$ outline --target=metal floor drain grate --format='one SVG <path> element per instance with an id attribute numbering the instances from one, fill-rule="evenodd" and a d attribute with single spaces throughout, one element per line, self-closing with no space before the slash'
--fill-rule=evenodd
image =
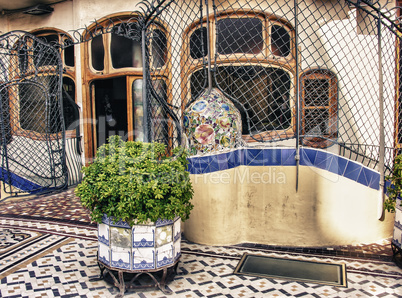
<path id="1" fill-rule="evenodd" d="M 233 273 L 237 274 L 273 278 L 287 279 L 299 281 L 316 283 L 343 287 L 347 287 L 346 265 L 311 261 L 277 258 L 257 255 L 253 255 L 245 253 Z"/>

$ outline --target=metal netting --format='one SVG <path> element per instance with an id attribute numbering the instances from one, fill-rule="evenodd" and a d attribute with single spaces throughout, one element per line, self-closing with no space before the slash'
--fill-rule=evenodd
<path id="1" fill-rule="evenodd" d="M 54 47 L 25 32 L 11 32 L 0 37 L 0 81 L 1 111 L 0 115 L 1 141 L 1 177 L 4 182 L 4 190 L 9 193 L 36 193 L 65 187 L 67 179 L 64 142 L 64 127 L 61 102 L 61 77 L 62 71 L 60 55 Z"/>
<path id="2" fill-rule="evenodd" d="M 393 9 L 390 1 L 218 1 L 201 1 L 165 2 L 166 8 L 158 12 L 157 20 L 166 25 L 166 39 L 171 41 L 168 52 L 148 50 L 153 59 L 164 59 L 167 66 L 165 75 L 169 78 L 166 88 L 170 102 L 169 109 L 180 118 L 182 111 L 208 87 L 217 87 L 232 100 L 242 115 L 243 137 L 250 145 L 263 142 L 273 146 L 304 146 L 324 149 L 358 161 L 376 170 L 382 159 L 387 170 L 392 167 L 394 148 L 400 144 L 395 136 L 400 135 L 399 112 L 395 112 L 400 106 L 396 100 L 399 68 L 396 45 L 399 38 L 397 24 L 397 9 Z M 153 35 L 149 34 L 148 46 L 152 44 Z M 167 56 L 157 58 L 162 53 Z"/>
<path id="3" fill-rule="evenodd" d="M 402 102 L 400 92 L 401 60 L 400 30 L 398 19 L 399 10 L 392 7 L 391 1 L 341 0 L 298 1 L 266 0 L 241 1 L 211 0 L 176 1 L 159 0 L 141 2 L 132 17 L 104 19 L 91 25 L 91 30 L 75 29 L 69 38 L 60 38 L 65 44 L 54 44 L 56 51 L 50 50 L 51 46 L 36 40 L 23 42 L 20 35 L 3 47 L 5 51 L 2 56 L 3 86 L 0 92 L 2 99 L 2 147 L 8 150 L 21 137 L 13 131 L 17 122 L 21 131 L 30 132 L 30 141 L 24 144 L 38 143 L 46 135 L 48 149 L 38 155 L 47 157 L 49 168 L 39 175 L 46 182 L 51 171 L 58 180 L 62 171 L 61 162 L 55 155 L 63 147 L 58 147 L 61 115 L 57 115 L 55 88 L 60 65 L 54 62 L 58 56 L 57 49 L 67 49 L 76 43 L 89 42 L 94 45 L 101 41 L 101 34 L 111 34 L 115 38 L 131 39 L 133 46 L 142 53 L 142 61 L 134 62 L 143 69 L 142 80 L 137 80 L 133 87 L 133 93 L 139 105 L 133 121 L 141 126 L 144 141 L 159 141 L 167 144 L 169 151 L 182 143 L 182 112 L 207 89 L 217 88 L 233 102 L 241 114 L 244 146 L 254 146 L 264 142 L 264 146 L 311 147 L 327 150 L 354 160 L 379 171 L 391 169 L 395 154 L 399 152 L 402 141 Z M 9 107 L 12 97 L 23 98 L 20 103 L 22 110 L 31 110 L 42 122 L 29 117 L 14 119 Z M 111 48 L 111 56 L 124 59 L 118 48 Z M 116 61 L 118 67 L 129 67 L 133 61 Z M 22 164 L 26 163 L 25 156 L 15 160 Z M 36 163 L 41 164 L 42 159 L 33 154 Z M 17 52 L 26 54 L 15 54 L 14 46 L 21 44 Z M 19 69 L 20 74 L 10 73 L 13 68 Z M 29 170 L 38 173 L 39 166 Z M 19 150 L 26 152 L 26 145 Z M 15 65 L 6 65 L 16 60 Z"/>

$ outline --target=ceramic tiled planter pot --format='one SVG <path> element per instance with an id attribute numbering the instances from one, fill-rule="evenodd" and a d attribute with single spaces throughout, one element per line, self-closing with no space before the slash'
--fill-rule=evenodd
<path id="1" fill-rule="evenodd" d="M 392 243 L 400 250 L 402 250 L 402 212 L 401 199 L 398 198 L 396 201 L 395 212 L 395 221 L 393 234 L 393 238 Z"/>
<path id="2" fill-rule="evenodd" d="M 155 223 L 130 226 L 127 222 L 121 221 L 115 222 L 110 218 L 105 215 L 102 219 L 102 223 L 98 224 L 98 260 L 105 265 L 112 268 L 134 271 L 152 270 L 162 268 L 166 266 L 174 264 L 179 258 L 181 254 L 180 248 L 181 236 L 180 225 L 181 221 L 179 217 L 174 220 L 159 220 Z"/>

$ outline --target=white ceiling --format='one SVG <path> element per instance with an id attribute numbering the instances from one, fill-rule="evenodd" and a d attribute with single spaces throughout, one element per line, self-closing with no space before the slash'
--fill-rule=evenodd
<path id="1" fill-rule="evenodd" d="M 30 7 L 39 4 L 52 4 L 57 3 L 62 1 L 58 0 L 0 0 L 0 11 L 4 11 L 17 10 Z"/>

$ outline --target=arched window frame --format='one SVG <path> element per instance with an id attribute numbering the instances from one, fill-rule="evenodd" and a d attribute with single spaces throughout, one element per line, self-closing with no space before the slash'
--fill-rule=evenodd
<path id="1" fill-rule="evenodd" d="M 182 63 L 184 76 L 182 76 L 183 83 L 182 102 L 182 110 L 184 110 L 188 102 L 192 101 L 191 92 L 191 84 L 190 79 L 191 75 L 197 71 L 206 67 L 207 55 L 206 57 L 207 49 L 205 49 L 205 56 L 197 59 L 192 58 L 190 52 L 190 40 L 191 36 L 196 30 L 207 26 L 207 17 L 209 18 L 210 30 L 210 50 L 212 61 L 217 67 L 222 66 L 236 65 L 247 66 L 261 66 L 267 68 L 280 68 L 289 74 L 291 84 L 289 92 L 289 105 L 291 108 L 291 122 L 289 128 L 276 130 L 262 131 L 252 136 L 248 134 L 243 134 L 243 139 L 247 142 L 268 141 L 278 137 L 282 139 L 290 138 L 294 136 L 296 127 L 295 114 L 295 74 L 296 65 L 294 40 L 295 34 L 294 29 L 290 22 L 273 14 L 263 12 L 249 11 L 236 11 L 228 10 L 220 13 L 216 16 L 213 14 L 204 17 L 201 21 L 197 21 L 189 25 L 185 30 L 183 36 L 183 44 L 187 45 L 183 50 Z M 216 21 L 227 18 L 257 18 L 262 21 L 263 29 L 262 33 L 263 39 L 263 47 L 260 53 L 256 54 L 243 53 L 223 54 L 219 54 L 217 48 L 217 26 Z M 289 46 L 290 50 L 288 56 L 279 56 L 274 54 L 271 49 L 271 29 L 273 25 L 278 25 L 284 28 L 288 32 L 290 41 Z"/>
<path id="2" fill-rule="evenodd" d="M 310 69 L 302 72 L 300 76 L 301 111 L 301 132 L 303 136 L 302 143 L 303 145 L 316 148 L 326 148 L 334 144 L 338 136 L 338 80 L 335 74 L 331 71 L 327 69 Z M 313 98 L 314 96 L 318 97 L 323 95 L 323 89 L 319 90 L 314 90 L 313 94 L 308 94 L 306 88 L 305 88 L 307 80 L 313 80 L 328 81 L 328 104 L 313 103 L 318 98 Z M 309 135 L 308 128 L 312 126 L 312 122 L 316 123 L 316 119 L 310 121 L 308 116 L 309 112 L 313 113 L 316 110 L 325 111 L 329 114 L 327 119 L 321 119 L 318 123 L 326 126 L 325 132 L 320 135 Z M 320 89 L 323 85 L 321 82 L 321 86 L 318 86 Z"/>
<path id="3" fill-rule="evenodd" d="M 93 88 L 92 84 L 95 80 L 116 78 L 120 76 L 127 76 L 127 92 L 132 89 L 132 85 L 134 81 L 143 79 L 143 67 L 130 67 L 114 68 L 112 64 L 110 47 L 111 43 L 111 33 L 112 27 L 118 25 L 123 22 L 137 22 L 138 15 L 128 12 L 122 12 L 103 17 L 87 28 L 83 35 L 84 40 L 90 40 L 81 45 L 82 52 L 83 78 L 83 115 L 84 119 L 93 119 L 84 123 L 85 155 L 89 158 L 93 157 L 97 147 L 96 140 L 96 119 L 94 103 L 92 101 Z M 170 86 L 169 82 L 172 78 L 170 71 L 171 67 L 170 50 L 171 45 L 170 34 L 167 24 L 157 18 L 147 30 L 153 34 L 153 30 L 161 30 L 164 34 L 166 38 L 166 54 L 165 63 L 160 67 L 152 67 L 154 63 L 153 55 L 150 56 L 151 72 L 151 77 L 157 80 L 159 79 L 165 81 L 166 85 Z M 95 35 L 102 39 L 104 52 L 103 62 L 104 66 L 103 70 L 96 70 L 92 64 L 92 51 L 91 53 L 92 39 Z M 133 110 L 133 94 L 127 94 L 127 100 L 128 140 L 134 140 L 135 135 L 134 130 L 135 122 Z M 168 87 L 167 94 L 167 101 L 169 104 L 172 100 L 172 90 Z M 152 54 L 154 46 L 151 42 L 149 49 Z"/>
<path id="4" fill-rule="evenodd" d="M 20 50 L 19 43 L 33 46 L 34 40 L 31 39 L 25 40 L 23 36 L 15 45 L 16 55 L 11 58 L 16 60 L 10 63 L 14 66 L 10 69 L 10 78 L 17 78 L 24 77 L 26 84 L 22 81 L 19 85 L 10 85 L 9 93 L 14 95 L 10 97 L 10 110 L 16 111 L 10 122 L 12 134 L 25 136 L 27 131 L 31 139 L 38 140 L 42 140 L 49 137 L 57 139 L 61 137 L 60 132 L 58 128 L 53 132 L 38 131 L 31 128 L 23 123 L 35 122 L 43 120 L 38 112 L 39 119 L 23 119 L 19 116 L 23 108 L 21 99 L 19 95 L 20 89 L 29 86 L 37 90 L 44 88 L 42 92 L 49 92 L 45 77 L 58 76 L 60 70 L 59 66 L 63 68 L 65 73 L 62 77 L 68 77 L 75 82 L 75 66 L 66 65 L 64 52 L 60 46 L 68 39 L 72 40 L 69 35 L 63 31 L 55 28 L 40 28 L 29 32 L 40 40 L 42 36 L 45 43 L 47 43 L 46 36 L 54 35 L 54 43 L 49 44 L 54 46 L 61 55 L 61 65 L 48 64 L 42 65 L 36 65 L 34 49 L 30 50 L 23 62 L 17 52 Z M 39 78 L 43 78 L 43 82 L 30 84 L 29 80 L 34 77 Z M 41 104 L 37 103 L 40 111 L 53 107 L 45 107 L 45 102 L 40 110 Z M 66 131 L 66 135 L 76 135 L 76 130 Z M 52 93 L 58 92 L 58 90 L 53 90 Z M 35 115 L 31 113 L 29 115 Z"/>
<path id="5" fill-rule="evenodd" d="M 77 103 L 76 84 L 76 74 L 75 63 L 76 65 L 74 46 L 72 41 L 72 37 L 67 33 L 59 29 L 50 27 L 36 29 L 31 31 L 32 34 L 39 38 L 43 37 L 46 38 L 46 36 L 55 35 L 57 36 L 57 42 L 56 46 L 60 52 L 62 61 L 63 73 L 62 92 L 64 97 L 65 82 L 63 80 L 68 79 L 72 81 L 74 85 L 74 102 Z M 70 138 L 77 137 L 77 129 L 69 127 L 65 127 L 65 131 L 66 137 Z M 67 59 L 66 55 L 69 50 L 70 52 L 69 54 L 73 56 L 73 65 L 67 63 Z M 69 43 L 68 49 L 66 48 L 62 50 L 59 45 L 65 45 Z M 74 126 L 79 125 L 79 123 L 75 123 Z M 75 120 L 79 122 L 79 117 Z"/>

